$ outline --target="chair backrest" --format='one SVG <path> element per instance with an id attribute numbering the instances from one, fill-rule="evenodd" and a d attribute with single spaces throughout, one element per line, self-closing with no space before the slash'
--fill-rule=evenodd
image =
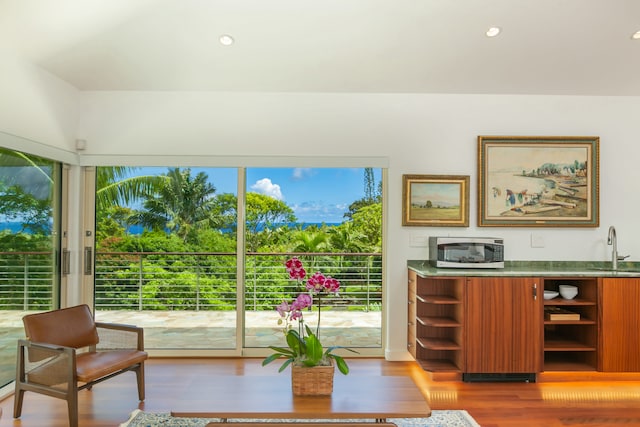
<path id="1" fill-rule="evenodd" d="M 37 342 L 76 348 L 76 349 L 98 344 L 99 339 L 94 320 L 88 305 L 84 304 L 67 308 L 40 313 L 27 315 L 23 317 L 23 322 L 27 339 L 33 342 Z"/>

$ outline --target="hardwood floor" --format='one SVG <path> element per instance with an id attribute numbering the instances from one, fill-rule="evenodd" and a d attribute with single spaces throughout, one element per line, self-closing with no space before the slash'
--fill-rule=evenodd
<path id="1" fill-rule="evenodd" d="M 598 380 L 599 375 L 593 375 L 589 381 L 576 380 L 580 375 L 545 374 L 543 383 L 464 383 L 456 381 L 433 381 L 415 362 L 390 362 L 379 359 L 350 359 L 351 375 L 410 375 L 421 389 L 432 409 L 466 409 L 482 427 L 551 427 L 640 426 L 640 378 L 638 374 L 618 375 L 615 380 Z M 80 427 L 114 427 L 125 421 L 133 410 L 138 408 L 153 412 L 168 412 L 177 393 L 186 388 L 198 387 L 198 383 L 215 380 L 216 375 L 289 375 L 289 372 L 277 374 L 278 364 L 262 367 L 259 359 L 154 359 L 148 361 L 146 367 L 146 399 L 144 403 L 138 403 L 134 374 L 128 373 L 97 385 L 90 391 L 81 391 L 79 397 Z M 26 392 L 22 418 L 17 420 L 12 419 L 13 397 L 0 401 L 0 427 L 14 426 L 29 427 L 67 427 L 67 410 L 65 401 Z M 216 397 L 202 393 L 202 404 Z M 366 389 L 362 396 L 366 399 Z"/>

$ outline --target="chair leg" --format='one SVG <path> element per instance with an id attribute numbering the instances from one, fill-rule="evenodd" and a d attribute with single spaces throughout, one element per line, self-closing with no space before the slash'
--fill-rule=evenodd
<path id="1" fill-rule="evenodd" d="M 78 413 L 78 393 L 77 384 L 68 392 L 67 399 L 68 411 L 69 423 L 69 427 L 78 427 L 79 418 Z"/>
<path id="2" fill-rule="evenodd" d="M 21 389 L 17 383 L 16 382 L 16 387 L 14 397 L 14 408 L 13 417 L 18 419 L 21 415 L 22 408 L 23 404 L 23 400 L 25 391 Z"/>
<path id="3" fill-rule="evenodd" d="M 144 366 L 144 362 L 141 362 L 138 368 L 136 369 L 135 370 L 137 381 L 139 400 L 144 402 L 145 398 L 145 381 Z"/>
<path id="4" fill-rule="evenodd" d="M 25 372 L 25 348 L 19 340 L 17 350 L 16 377 L 15 381 L 14 404 L 14 418 L 19 418 L 21 415 L 25 390 L 22 389 L 22 384 L 25 380 L 26 377 Z"/>

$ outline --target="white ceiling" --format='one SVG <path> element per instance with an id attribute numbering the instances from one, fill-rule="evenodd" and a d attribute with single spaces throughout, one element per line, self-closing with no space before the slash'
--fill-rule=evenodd
<path id="1" fill-rule="evenodd" d="M 640 95 L 640 40 L 631 40 L 631 35 L 640 29 L 640 0 L 0 0 L 0 54 L 18 56 L 47 70 L 81 90 L 371 92 L 620 95 Z M 222 46 L 217 39 L 224 33 L 233 35 L 237 43 L 230 47 Z M 489 26 L 501 26 L 501 36 L 491 39 L 483 35 Z"/>

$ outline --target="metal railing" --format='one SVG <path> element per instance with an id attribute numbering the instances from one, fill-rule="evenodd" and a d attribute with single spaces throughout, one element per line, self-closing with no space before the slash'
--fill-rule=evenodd
<path id="1" fill-rule="evenodd" d="M 200 252 L 97 252 L 96 257 L 95 282 L 95 309 L 106 310 L 235 310 L 237 306 L 237 255 L 233 253 Z M 340 297 L 325 299 L 323 306 L 338 309 L 367 311 L 380 310 L 382 298 L 382 278 L 381 253 L 268 253 L 254 252 L 245 254 L 244 303 L 246 310 L 270 310 L 284 300 L 290 300 L 304 289 L 303 285 L 288 279 L 283 262 L 291 256 L 297 256 L 303 261 L 309 275 L 318 270 L 341 281 Z M 33 310 L 50 308 L 52 295 L 51 285 L 54 272 L 53 254 L 48 252 L 0 252 L 0 310 Z"/>
<path id="2" fill-rule="evenodd" d="M 53 307 L 52 301 L 54 293 L 52 287 L 55 271 L 54 254 L 50 252 L 0 252 L 0 310 L 46 310 Z"/>

